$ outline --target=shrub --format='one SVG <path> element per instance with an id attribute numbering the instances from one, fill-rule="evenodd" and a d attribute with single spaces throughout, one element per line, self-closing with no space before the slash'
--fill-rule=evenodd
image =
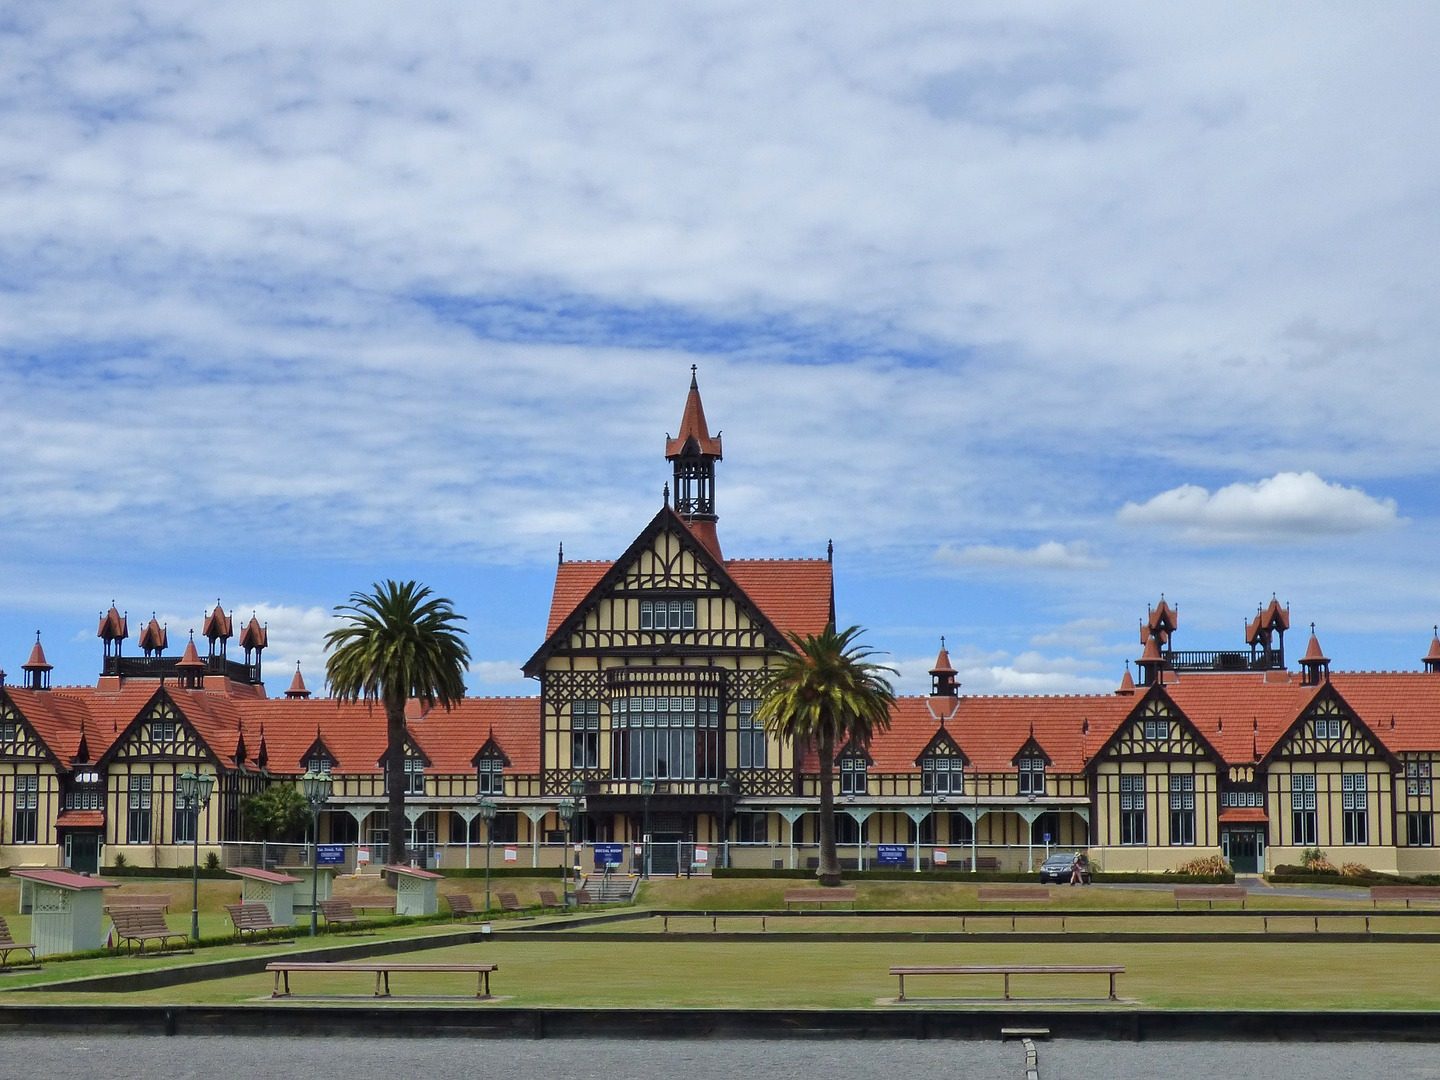
<path id="1" fill-rule="evenodd" d="M 1193 859 L 1179 866 L 1177 871 L 1179 874 L 1204 876 L 1229 874 L 1231 869 L 1228 863 L 1221 855 L 1210 855 Z"/>
<path id="2" fill-rule="evenodd" d="M 116 853 L 113 864 L 116 869 L 124 869 L 128 864 L 127 859 L 123 853 Z"/>
<path id="3" fill-rule="evenodd" d="M 1345 863 L 1340 868 L 1339 872 L 1342 877 L 1370 877 L 1375 876 L 1369 867 L 1356 863 Z"/>
<path id="4" fill-rule="evenodd" d="M 1317 863 L 1328 863 L 1325 852 L 1318 848 L 1307 848 L 1302 851 L 1301 858 L 1301 865 L 1308 868 Z"/>
<path id="5" fill-rule="evenodd" d="M 221 868 L 221 864 L 220 859 L 217 853 L 212 851 L 207 854 L 204 863 L 205 870 L 217 870 Z"/>

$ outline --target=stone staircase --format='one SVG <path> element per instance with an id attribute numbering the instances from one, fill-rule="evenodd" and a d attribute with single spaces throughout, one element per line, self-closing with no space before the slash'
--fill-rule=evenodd
<path id="1" fill-rule="evenodd" d="M 584 880 L 584 886 L 595 903 L 632 903 L 639 880 L 627 874 L 611 874 L 609 875 L 589 875 Z"/>

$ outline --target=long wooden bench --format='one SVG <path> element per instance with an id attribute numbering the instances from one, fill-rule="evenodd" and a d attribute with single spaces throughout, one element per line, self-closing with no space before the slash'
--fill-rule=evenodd
<path id="1" fill-rule="evenodd" d="M 1003 976 L 1003 995 L 1005 1000 L 1012 1000 L 1011 977 L 1015 975 L 1057 975 L 1104 974 L 1109 978 L 1108 1000 L 1116 1000 L 1116 977 L 1126 969 L 1121 965 L 1041 965 L 1014 964 L 1010 965 L 896 966 L 890 968 L 890 974 L 899 978 L 899 1001 L 906 1001 L 905 977 L 930 976 L 970 976 L 998 974 Z"/>
<path id="2" fill-rule="evenodd" d="M 476 997 L 482 999 L 490 998 L 490 973 L 499 969 L 498 965 L 491 963 L 422 963 L 379 961 L 323 962 L 279 961 L 266 964 L 266 970 L 274 973 L 273 997 L 291 996 L 290 976 L 292 972 L 343 974 L 375 973 L 374 997 L 391 997 L 390 975 L 395 972 L 456 973 L 475 973 L 478 978 Z"/>
<path id="3" fill-rule="evenodd" d="M 1239 900 L 1242 910 L 1246 905 L 1248 890 L 1242 886 L 1232 885 L 1178 885 L 1173 887 L 1173 896 L 1176 908 L 1179 909 L 1182 901 L 1196 901 L 1205 900 L 1212 911 L 1215 900 L 1230 901 Z"/>
<path id="4" fill-rule="evenodd" d="M 396 905 L 396 900 L 394 894 L 354 894 L 356 895 L 338 896 L 332 898 L 346 900 L 355 911 L 364 911 L 373 910 L 394 912 Z"/>
<path id="5" fill-rule="evenodd" d="M 28 952 L 30 964 L 36 963 L 36 946 L 15 941 L 3 916 L 0 916 L 0 968 L 10 967 L 9 955 L 14 952 Z"/>
<path id="6" fill-rule="evenodd" d="M 1378 906 L 1379 901 L 1399 901 L 1403 900 L 1407 909 L 1411 906 L 1412 901 L 1433 903 L 1440 902 L 1440 887 L 1430 886 L 1415 886 L 1402 885 L 1398 886 L 1372 886 L 1369 891 L 1373 906 Z"/>
<path id="7" fill-rule="evenodd" d="M 273 921 L 268 908 L 263 903 L 255 902 L 225 905 L 237 935 L 242 936 L 248 933 L 252 939 L 258 934 L 274 930 L 293 930 L 294 926 L 289 926 Z"/>
<path id="8" fill-rule="evenodd" d="M 980 856 L 975 859 L 975 870 L 979 872 L 1000 872 L 1000 861 L 998 857 L 986 856 Z M 967 857 L 952 865 L 965 872 L 969 872 L 971 868 L 971 862 Z"/>
<path id="9" fill-rule="evenodd" d="M 823 887 L 819 888 L 792 889 L 784 893 L 784 905 L 787 910 L 798 904 L 849 904 L 853 911 L 856 901 L 856 889 L 852 887 Z"/>
<path id="10" fill-rule="evenodd" d="M 117 941 L 126 943 L 127 952 L 132 943 L 137 943 L 142 954 L 148 941 L 159 941 L 162 952 L 168 947 L 168 941 L 173 938 L 182 944 L 188 940 L 186 934 L 174 932 L 167 926 L 164 914 L 159 908 L 113 908 L 108 912 Z"/>
<path id="11" fill-rule="evenodd" d="M 551 889 L 539 889 L 537 893 L 540 905 L 542 910 L 557 909 L 563 910 L 565 905 L 560 898 Z"/>

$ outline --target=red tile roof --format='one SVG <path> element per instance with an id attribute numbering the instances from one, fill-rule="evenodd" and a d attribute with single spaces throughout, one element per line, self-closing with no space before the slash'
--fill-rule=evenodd
<path id="1" fill-rule="evenodd" d="M 37 639 L 26 663 L 22 666 L 22 670 L 52 670 L 52 665 L 49 665 L 37 634 Z"/>
<path id="2" fill-rule="evenodd" d="M 1250 764 L 1267 753 L 1309 705 L 1320 687 L 1303 685 L 1296 675 L 1270 673 L 1206 674 L 1187 676 L 1166 683 L 1164 689 L 1175 705 L 1228 764 Z"/>
<path id="3" fill-rule="evenodd" d="M 1218 817 L 1219 822 L 1223 824 L 1248 823 L 1266 823 L 1268 819 L 1266 809 L 1258 807 L 1228 807 L 1220 810 Z"/>
<path id="4" fill-rule="evenodd" d="M 684 451 L 687 442 L 694 440 L 700 454 L 717 458 L 722 458 L 721 437 L 710 437 L 695 375 L 692 369 L 692 379 L 677 437 L 666 440 L 666 459 L 677 457 Z"/>
<path id="5" fill-rule="evenodd" d="M 104 826 L 105 822 L 104 813 L 100 811 L 64 810 L 57 816 L 56 823 L 57 828 L 99 828 Z"/>

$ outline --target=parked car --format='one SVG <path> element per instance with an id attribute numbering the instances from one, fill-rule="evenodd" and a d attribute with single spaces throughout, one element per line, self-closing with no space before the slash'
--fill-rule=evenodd
<path id="1" fill-rule="evenodd" d="M 1078 858 L 1080 862 L 1081 884 L 1089 884 L 1091 880 L 1088 858 L 1082 853 L 1072 852 L 1053 852 L 1044 862 L 1039 872 L 1039 882 L 1044 883 L 1070 884 L 1072 878 L 1073 870 Z"/>

